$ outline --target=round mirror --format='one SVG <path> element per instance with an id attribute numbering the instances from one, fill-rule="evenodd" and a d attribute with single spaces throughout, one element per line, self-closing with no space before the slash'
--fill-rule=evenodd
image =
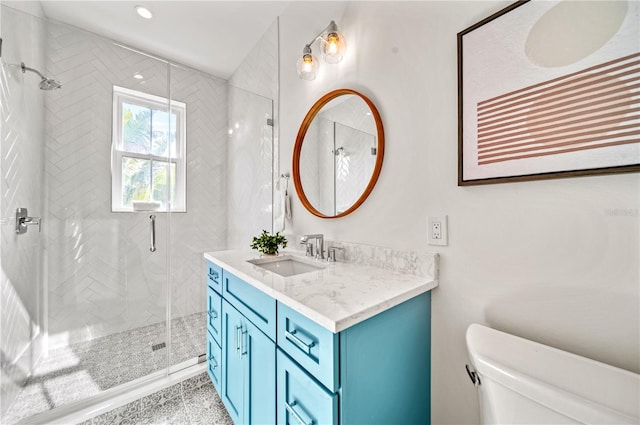
<path id="1" fill-rule="evenodd" d="M 305 117 L 298 132 L 293 154 L 293 178 L 297 194 L 305 208 L 316 216 L 324 218 L 334 218 L 346 216 L 358 208 L 365 200 L 373 189 L 381 171 L 384 152 L 384 132 L 380 116 L 374 104 L 365 96 L 353 90 L 347 89 L 339 89 L 326 94 L 313 105 Z"/>

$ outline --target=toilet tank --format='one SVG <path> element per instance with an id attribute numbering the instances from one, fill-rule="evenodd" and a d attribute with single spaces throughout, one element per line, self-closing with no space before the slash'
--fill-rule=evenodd
<path id="1" fill-rule="evenodd" d="M 472 365 L 480 381 L 478 387 L 483 424 L 640 424 L 640 375 L 631 372 L 477 324 L 472 324 L 466 331 L 466 342 Z"/>

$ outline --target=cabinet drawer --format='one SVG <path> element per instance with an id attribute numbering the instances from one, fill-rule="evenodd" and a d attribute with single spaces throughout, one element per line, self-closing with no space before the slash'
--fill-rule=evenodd
<path id="1" fill-rule="evenodd" d="M 320 325 L 281 303 L 278 303 L 277 320 L 277 345 L 301 365 L 332 392 L 336 392 L 339 386 L 338 373 L 338 336 Z"/>
<path id="2" fill-rule="evenodd" d="M 223 297 L 273 341 L 275 341 L 276 325 L 276 300 L 239 278 L 224 270 L 223 273 Z"/>
<path id="3" fill-rule="evenodd" d="M 212 335 L 207 331 L 207 372 L 215 387 L 219 394 L 221 390 L 221 380 L 221 348 L 214 339 Z"/>
<path id="4" fill-rule="evenodd" d="M 221 337 L 222 312 L 221 308 L 222 304 L 222 298 L 211 286 L 207 286 L 207 329 L 211 334 L 220 346 L 222 340 Z"/>
<path id="5" fill-rule="evenodd" d="M 278 424 L 289 424 L 293 425 L 304 424 L 338 424 L 338 396 L 329 392 L 311 377 L 285 354 L 278 348 L 277 353 L 277 404 L 276 408 Z"/>
<path id="6" fill-rule="evenodd" d="M 206 260 L 205 271 L 207 278 L 207 282 L 208 286 L 212 287 L 215 291 L 221 294 L 222 292 L 221 284 L 222 280 L 222 269 L 218 266 Z"/>

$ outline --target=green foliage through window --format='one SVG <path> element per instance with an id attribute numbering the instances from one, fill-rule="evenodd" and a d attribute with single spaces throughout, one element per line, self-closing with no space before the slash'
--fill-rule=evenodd
<path id="1" fill-rule="evenodd" d="M 176 200 L 184 205 L 184 192 L 178 198 L 178 161 L 184 174 L 184 139 L 184 128 L 178 138 L 179 125 L 184 125 L 185 105 L 172 100 L 172 110 L 168 113 L 164 108 L 168 105 L 167 100 L 131 90 L 114 87 L 114 108 L 118 107 L 119 140 L 117 140 L 115 154 L 121 168 L 119 193 L 114 192 L 121 201 L 121 205 L 114 204 L 114 208 L 132 208 L 132 201 L 161 201 L 164 209 L 169 205 L 175 206 Z M 184 186 L 184 175 L 179 178 Z M 154 103 L 159 104 L 156 109 Z"/>

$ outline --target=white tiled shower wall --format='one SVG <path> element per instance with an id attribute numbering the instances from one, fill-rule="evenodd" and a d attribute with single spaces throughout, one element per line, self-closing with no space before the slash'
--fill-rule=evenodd
<path id="1" fill-rule="evenodd" d="M 234 133 L 229 135 L 228 166 L 227 172 L 228 180 L 228 231 L 227 248 L 232 249 L 248 249 L 252 238 L 264 230 L 271 231 L 273 215 L 273 186 L 278 177 L 272 170 L 278 170 L 278 113 L 278 22 L 275 21 L 256 44 L 229 80 L 229 130 Z M 274 127 L 267 125 L 267 118 L 273 119 Z"/>
<path id="2" fill-rule="evenodd" d="M 63 89 L 46 94 L 46 149 L 45 153 L 49 280 L 49 331 L 52 338 L 60 336 L 71 341 L 83 340 L 165 320 L 168 261 L 171 257 L 171 309 L 173 318 L 204 310 L 204 288 L 201 282 L 201 251 L 224 248 L 226 240 L 225 174 L 226 136 L 226 82 L 190 69 L 174 66 L 119 46 L 110 41 L 61 24 L 47 22 L 46 72 L 63 82 Z M 110 204 L 111 172 L 110 167 L 112 87 L 116 85 L 165 97 L 169 96 L 167 84 L 169 78 L 171 97 L 187 104 L 187 212 L 170 214 L 157 213 L 157 252 L 149 251 L 149 213 L 112 213 Z M 141 74 L 145 79 L 135 80 L 133 74 Z"/>
<path id="3" fill-rule="evenodd" d="M 27 234 L 15 235 L 15 210 L 19 207 L 26 207 L 32 216 L 41 216 L 43 212 L 43 155 L 44 99 L 38 86 L 39 78 L 33 74 L 22 74 L 19 63 L 24 61 L 27 66 L 40 69 L 44 68 L 44 27 L 39 19 L 1 5 L 3 32 L 22 35 L 11 40 L 4 40 L 0 71 L 1 85 L 0 96 L 2 133 L 0 168 L 2 183 L 0 199 L 1 227 L 0 261 L 2 272 L 0 280 L 0 335 L 1 375 L 0 413 L 4 412 L 17 393 L 37 355 L 39 338 L 37 324 L 42 313 L 39 306 L 42 295 L 40 281 L 41 236 L 35 227 L 31 227 Z"/>

